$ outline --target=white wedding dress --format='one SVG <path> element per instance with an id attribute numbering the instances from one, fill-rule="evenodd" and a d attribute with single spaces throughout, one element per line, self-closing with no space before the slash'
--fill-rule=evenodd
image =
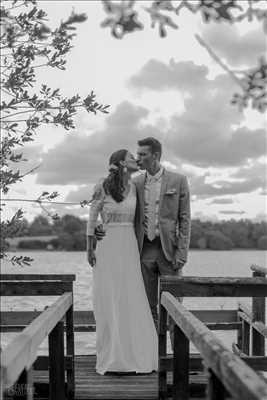
<path id="1" fill-rule="evenodd" d="M 100 214 L 106 233 L 105 238 L 97 243 L 96 258 L 96 264 L 93 269 L 93 304 L 96 323 L 96 350 L 97 360 L 96 369 L 99 374 L 103 374 L 107 371 L 148 373 L 158 369 L 158 338 L 145 290 L 140 263 L 140 257 L 134 229 L 134 219 L 136 203 L 135 185 L 131 183 L 130 193 L 122 202 L 118 203 L 109 195 L 105 194 L 101 183 L 96 186 L 90 209 L 87 233 L 92 234 L 97 223 L 97 219 Z"/>

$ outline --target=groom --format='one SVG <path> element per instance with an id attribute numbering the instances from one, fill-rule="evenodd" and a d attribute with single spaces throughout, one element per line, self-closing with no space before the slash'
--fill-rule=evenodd
<path id="1" fill-rule="evenodd" d="M 190 198 L 188 185 L 186 177 L 175 172 L 167 171 L 160 163 L 162 151 L 161 143 L 155 138 L 149 137 L 142 140 L 138 141 L 137 162 L 141 170 L 147 171 L 133 179 L 137 189 L 137 206 L 135 220 L 135 230 L 141 257 L 141 264 L 143 277 L 147 295 L 156 327 L 158 324 L 158 313 L 157 309 L 158 301 L 158 278 L 162 275 L 174 275 L 178 276 L 182 275 L 182 269 L 187 260 L 190 236 Z M 173 324 L 171 323 L 170 329 L 171 339 L 173 334 Z"/>

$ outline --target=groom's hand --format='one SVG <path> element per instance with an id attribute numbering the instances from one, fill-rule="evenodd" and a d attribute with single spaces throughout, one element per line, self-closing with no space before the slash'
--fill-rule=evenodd
<path id="1" fill-rule="evenodd" d="M 175 253 L 172 264 L 173 265 L 173 269 L 177 271 L 182 270 L 182 269 L 184 266 L 185 262 L 182 260 L 181 260 L 179 251 L 177 250 Z"/>
<path id="2" fill-rule="evenodd" d="M 87 253 L 87 257 L 88 261 L 92 268 L 93 267 L 94 267 L 96 263 L 96 259 L 95 252 L 94 250 L 88 250 Z"/>
<path id="3" fill-rule="evenodd" d="M 96 226 L 94 234 L 96 238 L 98 241 L 103 239 L 104 238 L 106 234 L 102 224 L 100 224 Z"/>
<path id="4" fill-rule="evenodd" d="M 179 260 L 175 259 L 172 263 L 174 270 L 181 270 L 183 268 L 184 264 L 184 263 Z"/>

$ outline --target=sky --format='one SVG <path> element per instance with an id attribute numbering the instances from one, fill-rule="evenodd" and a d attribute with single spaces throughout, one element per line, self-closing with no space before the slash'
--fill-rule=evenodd
<path id="1" fill-rule="evenodd" d="M 40 129 L 34 142 L 25 148 L 24 156 L 31 161 L 21 165 L 22 172 L 39 165 L 38 169 L 12 188 L 8 194 L 7 198 L 36 199 L 44 191 L 59 191 L 58 202 L 78 202 L 91 197 L 94 184 L 107 174 L 109 157 L 113 151 L 124 148 L 136 155 L 137 140 L 150 136 L 156 137 L 163 145 L 162 163 L 166 168 L 187 175 L 190 186 L 193 218 L 219 220 L 247 218 L 257 220 L 266 219 L 266 119 L 263 114 L 249 108 L 243 111 L 230 104 L 233 93 L 240 89 L 227 73 L 211 58 L 206 49 L 199 44 L 194 35 L 199 34 L 222 60 L 233 70 L 247 70 L 266 50 L 266 37 L 260 24 L 244 22 L 234 25 L 213 23 L 205 24 L 201 18 L 184 10 L 176 20 L 179 26 L 177 30 L 168 29 L 167 38 L 160 38 L 157 30 L 151 28 L 149 15 L 143 9 L 147 2 L 139 0 L 140 18 L 145 25 L 145 30 L 135 32 L 118 40 L 111 36 L 109 29 L 99 26 L 106 16 L 101 1 L 39 1 L 39 6 L 47 12 L 51 27 L 56 27 L 61 19 L 66 19 L 73 9 L 78 13 L 86 12 L 88 20 L 77 26 L 77 36 L 73 43 L 74 47 L 67 58 L 67 68 L 64 72 L 53 69 L 38 70 L 37 87 L 43 83 L 60 90 L 66 97 L 78 94 L 83 98 L 94 89 L 99 103 L 110 104 L 110 113 L 94 115 L 81 110 L 75 118 L 76 128 L 68 132 L 61 128 L 49 126 Z M 5 210 L 7 216 L 11 215 L 17 208 L 23 206 L 26 219 L 31 220 L 42 211 L 36 203 L 9 202 Z M 87 218 L 88 209 L 70 205 L 50 205 L 48 209 L 61 215 L 68 213 Z"/>

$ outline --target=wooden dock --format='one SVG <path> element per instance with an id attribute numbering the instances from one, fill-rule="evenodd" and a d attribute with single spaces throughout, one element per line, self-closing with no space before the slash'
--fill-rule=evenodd
<path id="1" fill-rule="evenodd" d="M 108 374 L 101 376 L 95 372 L 96 357 L 93 355 L 80 355 L 75 357 L 75 374 L 76 378 L 75 391 L 75 400 L 137 400 L 158 400 L 158 373 L 156 372 L 149 374 Z M 207 382 L 207 375 L 201 371 L 195 371 L 190 373 L 190 394 L 194 399 L 199 398 L 204 398 L 205 390 Z M 48 392 L 48 371 L 34 371 L 34 377 L 36 397 L 39 398 L 46 397 Z M 192 356 L 194 365 L 200 365 L 201 361 L 199 355 Z M 171 393 L 172 375 L 170 371 L 167 377 L 170 395 Z"/>
<path id="2" fill-rule="evenodd" d="M 151 374 L 122 374 L 108 373 L 102 376 L 95 372 L 96 357 L 92 355 L 75 355 L 74 332 L 95 332 L 95 323 L 92 311 L 73 311 L 73 287 L 74 275 L 21 275 L 9 274 L 1 276 L 1 296 L 58 296 L 57 300 L 43 311 L 31 311 L 1 312 L 1 331 L 10 332 L 20 332 L 16 336 L 1 353 L 1 375 L 0 400 L 31 400 L 35 399 L 64 400 L 170 400 L 188 400 L 192 399 L 225 400 L 231 398 L 238 400 L 267 400 L 267 379 L 262 374 L 267 371 L 267 358 L 265 354 L 265 342 L 267 338 L 267 327 L 265 323 L 265 299 L 267 295 L 267 268 L 252 267 L 253 274 L 252 278 L 198 277 L 160 277 L 159 348 L 159 371 Z M 196 297 L 252 297 L 252 308 L 248 309 L 240 303 L 237 310 L 188 310 L 176 299 L 181 296 Z M 228 330 L 236 331 L 236 339 L 230 352 L 216 336 L 212 330 Z M 168 315 L 175 323 L 174 336 L 174 354 L 167 354 Z M 48 338 L 48 355 L 38 356 L 38 349 L 45 338 Z M 199 353 L 195 354 L 190 353 L 190 342 Z"/>
<path id="3" fill-rule="evenodd" d="M 107 400 L 115 399 L 142 400 L 156 400 L 158 395 L 157 388 L 157 373 L 147 374 L 123 374 L 125 375 L 112 374 L 100 375 L 95 372 L 95 366 L 96 360 L 95 356 L 83 355 L 79 356 L 75 356 L 75 400 L 94 400 L 98 399 Z M 48 382 L 48 371 L 35 371 L 34 376 L 34 381 L 39 383 L 36 386 L 36 393 L 39 398 L 43 395 L 47 394 Z"/>

